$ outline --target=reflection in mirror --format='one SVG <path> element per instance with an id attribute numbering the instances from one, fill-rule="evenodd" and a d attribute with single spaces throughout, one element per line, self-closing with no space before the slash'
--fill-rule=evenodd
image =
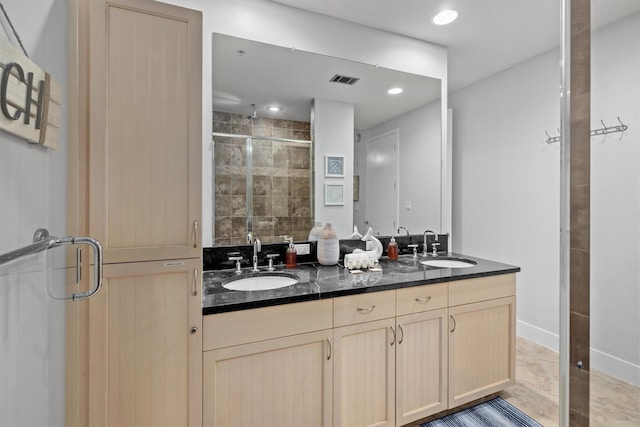
<path id="1" fill-rule="evenodd" d="M 313 199 L 314 187 L 339 181 L 313 169 L 313 152 L 319 149 L 311 143 L 311 107 L 315 99 L 329 100 L 354 105 L 354 142 L 344 150 L 353 150 L 355 182 L 352 206 L 349 199 L 347 217 L 363 231 L 370 224 L 379 235 L 394 234 L 401 225 L 416 233 L 428 228 L 439 230 L 441 210 L 440 154 L 440 80 L 218 34 L 213 34 L 214 182 L 214 245 L 246 244 L 246 233 L 250 230 L 264 242 L 282 242 L 281 235 L 291 235 L 297 241 L 306 240 L 314 221 L 324 221 L 317 213 L 326 201 Z M 336 75 L 358 78 L 353 84 L 329 82 Z M 386 92 L 393 86 L 405 89 L 401 94 L 391 95 Z M 280 107 L 276 112 L 267 107 Z"/>

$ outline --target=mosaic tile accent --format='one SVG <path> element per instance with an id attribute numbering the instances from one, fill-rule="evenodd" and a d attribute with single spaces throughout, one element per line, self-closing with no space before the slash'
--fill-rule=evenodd
<path id="1" fill-rule="evenodd" d="M 269 140 L 253 140 L 253 232 L 264 243 L 282 243 L 282 235 L 293 236 L 296 241 L 305 241 L 313 224 L 311 188 L 312 178 L 311 145 L 304 143 L 292 143 Z M 246 200 L 246 168 L 247 162 L 246 140 L 241 138 L 215 137 L 214 141 L 215 177 L 215 210 L 214 245 L 224 245 L 245 244 L 247 211 Z M 244 115 L 213 111 L 213 128 L 215 132 L 305 140 L 310 140 L 311 123 L 294 121 L 262 118 L 258 120 L 249 120 Z"/>

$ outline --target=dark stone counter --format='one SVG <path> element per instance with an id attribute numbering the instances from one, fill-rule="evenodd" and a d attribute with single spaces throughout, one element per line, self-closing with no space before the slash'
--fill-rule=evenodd
<path id="1" fill-rule="evenodd" d="M 282 265 L 276 265 L 276 272 L 284 272 L 293 274 L 301 278 L 297 284 L 284 288 L 260 291 L 231 291 L 221 286 L 226 280 L 241 276 L 232 269 L 209 271 L 204 272 L 203 315 L 232 311 L 343 296 L 369 292 L 375 292 L 413 286 L 438 283 L 519 272 L 519 267 L 449 252 L 448 256 L 474 261 L 476 265 L 465 268 L 437 268 L 425 266 L 418 262 L 424 258 L 419 256 L 417 260 L 409 256 L 401 256 L 398 261 L 391 261 L 385 258 L 381 259 L 379 265 L 382 271 L 376 272 L 364 270 L 364 273 L 354 274 L 339 265 L 329 267 L 314 263 L 300 264 L 296 269 L 287 269 Z M 242 275 L 251 273 L 251 268 L 244 268 Z M 261 270 L 267 273 L 266 267 L 262 266 Z"/>

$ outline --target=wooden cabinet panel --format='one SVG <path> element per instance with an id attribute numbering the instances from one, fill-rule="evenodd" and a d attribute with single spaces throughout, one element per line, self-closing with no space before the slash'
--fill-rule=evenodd
<path id="1" fill-rule="evenodd" d="M 488 300 L 515 295 L 515 274 L 500 275 L 462 280 L 449 283 L 449 306 L 454 306 Z"/>
<path id="2" fill-rule="evenodd" d="M 332 315 L 333 299 L 325 299 L 325 300 L 297 303 L 210 315 L 204 318 L 203 341 L 204 351 L 281 337 L 332 328 Z"/>
<path id="3" fill-rule="evenodd" d="M 201 41 L 201 14 L 197 12 L 147 0 L 91 1 L 91 7 L 90 120 L 89 176 L 91 185 L 89 197 L 89 228 L 92 235 L 103 243 L 106 263 L 200 257 L 201 247 L 197 224 L 201 224 Z"/>
<path id="4" fill-rule="evenodd" d="M 404 288 L 396 290 L 396 316 L 404 315 L 442 308 L 446 308 L 448 304 L 448 283 L 437 284 Z"/>
<path id="5" fill-rule="evenodd" d="M 396 379 L 396 425 L 401 426 L 447 409 L 448 399 L 447 391 L 448 375 L 448 349 L 447 308 L 415 314 L 402 316 L 397 318 Z"/>
<path id="6" fill-rule="evenodd" d="M 332 332 L 328 330 L 204 352 L 204 425 L 220 427 L 289 426 L 293 427 L 304 426 L 331 426 L 332 390 L 332 380 L 333 376 L 330 343 Z"/>
<path id="7" fill-rule="evenodd" d="M 449 335 L 449 407 L 453 408 L 515 384 L 515 297 L 508 297 L 449 308 L 451 331 Z"/>
<path id="8" fill-rule="evenodd" d="M 201 281 L 199 260 L 183 260 L 170 262 L 154 262 L 111 265 L 105 267 L 103 289 L 89 302 L 92 306 L 91 317 L 89 389 L 91 406 L 88 424 L 107 426 L 140 425 L 168 426 L 183 425 L 197 426 L 201 424 L 202 339 L 201 330 Z"/>
<path id="9" fill-rule="evenodd" d="M 395 315 L 395 290 L 390 291 L 376 292 L 355 295 L 337 298 L 334 301 L 334 327 L 344 326 L 359 323 L 394 317 Z"/>
<path id="10" fill-rule="evenodd" d="M 348 326 L 334 329 L 334 427 L 387 426 L 395 426 L 395 354 L 396 334 L 394 329 L 396 320 L 392 318 Z"/>

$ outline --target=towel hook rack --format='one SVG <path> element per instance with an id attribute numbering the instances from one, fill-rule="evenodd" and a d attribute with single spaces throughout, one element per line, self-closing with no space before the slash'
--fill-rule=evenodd
<path id="1" fill-rule="evenodd" d="M 623 123 L 619 116 L 616 117 L 620 125 L 607 126 L 602 119 L 601 121 L 603 128 L 595 129 L 590 131 L 590 136 L 602 135 L 606 135 L 612 133 L 620 132 L 621 134 L 619 140 L 621 140 L 624 132 L 628 129 L 628 125 Z M 545 129 L 545 133 L 547 136 L 546 143 L 549 144 L 560 141 L 561 135 L 560 137 L 561 131 L 558 129 L 559 136 L 551 137 Z"/>

